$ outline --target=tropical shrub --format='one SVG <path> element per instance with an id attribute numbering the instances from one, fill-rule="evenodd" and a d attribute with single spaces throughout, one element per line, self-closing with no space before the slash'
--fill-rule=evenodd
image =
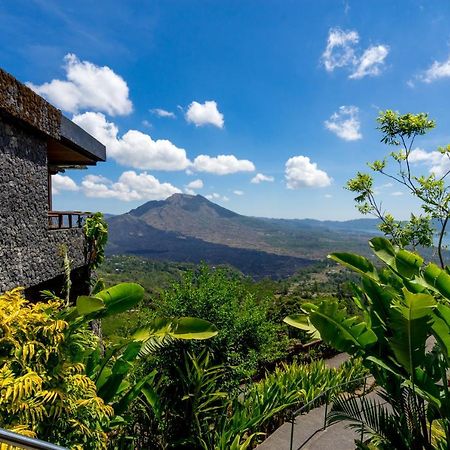
<path id="1" fill-rule="evenodd" d="M 97 345 L 95 336 L 85 327 L 80 327 L 75 331 L 62 316 L 62 302 L 56 300 L 45 303 L 31 304 L 23 298 L 21 289 L 17 288 L 0 296 L 0 426 L 32 437 L 37 437 L 75 449 L 106 449 L 107 436 L 104 431 L 108 426 L 113 413 L 112 407 L 106 404 L 97 394 L 95 383 L 86 375 L 83 359 L 86 353 L 92 351 Z"/>
<path id="2" fill-rule="evenodd" d="M 362 276 L 362 286 L 355 286 L 355 303 L 361 311 L 361 316 L 351 316 L 335 302 L 324 302 L 318 305 L 304 304 L 303 309 L 306 314 L 294 316 L 287 319 L 291 324 L 312 331 L 317 329 L 323 340 L 337 349 L 362 358 L 364 365 L 371 371 L 381 389 L 380 396 L 389 403 L 389 407 L 379 406 L 376 401 L 363 401 L 363 406 L 368 406 L 368 414 L 361 412 L 354 399 L 338 401 L 330 420 L 349 419 L 356 428 L 364 427 L 371 435 L 369 442 L 377 444 L 378 448 L 415 449 L 445 448 L 450 439 L 450 399 L 447 374 L 450 354 L 450 274 L 432 263 L 424 265 L 424 261 L 419 255 L 394 246 L 385 238 L 375 238 L 370 241 L 371 249 L 384 267 L 378 269 L 365 257 L 346 253 L 336 253 L 329 256 Z"/>
<path id="3" fill-rule="evenodd" d="M 280 326 L 268 320 L 270 305 L 269 299 L 261 299 L 257 301 L 255 297 L 246 287 L 240 276 L 225 269 L 213 269 L 202 263 L 197 270 L 187 272 L 180 282 L 176 283 L 169 289 L 163 291 L 157 308 L 158 314 L 169 317 L 178 316 L 192 316 L 207 320 L 215 325 L 221 332 L 207 344 L 213 355 L 215 364 L 225 364 L 233 369 L 234 383 L 238 384 L 242 378 L 247 378 L 254 374 L 259 364 L 278 358 L 286 354 L 287 344 L 287 337 L 285 333 L 280 333 Z"/>
<path id="4" fill-rule="evenodd" d="M 140 400 L 146 402 L 147 408 L 155 408 L 152 383 L 157 373 L 153 371 L 138 378 L 134 376 L 134 369 L 139 359 L 165 346 L 169 346 L 176 340 L 207 339 L 217 334 L 216 328 L 208 322 L 190 317 L 155 319 L 136 331 L 131 337 L 109 347 L 103 356 L 98 337 L 89 328 L 90 321 L 124 312 L 142 300 L 143 290 L 138 284 L 124 283 L 103 290 L 94 289 L 92 296 L 78 296 L 75 306 L 67 307 L 62 300 L 54 297 L 46 303 L 31 304 L 22 297 L 22 289 L 18 288 L 0 296 L 0 426 L 16 432 L 33 436 L 76 449 L 103 449 L 107 447 L 124 449 L 135 447 L 116 446 L 112 441 L 122 439 L 122 431 L 133 402 Z"/>
<path id="5" fill-rule="evenodd" d="M 247 385 L 236 395 L 232 397 L 213 427 L 209 421 L 204 417 L 199 421 L 204 429 L 201 435 L 203 439 L 201 448 L 208 449 L 226 450 L 237 444 L 244 446 L 248 445 L 250 449 L 259 441 L 280 426 L 290 414 L 304 404 L 309 402 L 325 390 L 346 382 L 360 378 L 366 374 L 366 370 L 359 360 L 353 360 L 346 363 L 336 369 L 327 367 L 323 361 L 319 360 L 308 364 L 283 364 L 273 372 L 267 374 L 261 381 Z"/>

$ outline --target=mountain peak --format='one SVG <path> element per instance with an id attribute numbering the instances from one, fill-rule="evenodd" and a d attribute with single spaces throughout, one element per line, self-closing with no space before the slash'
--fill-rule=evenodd
<path id="1" fill-rule="evenodd" d="M 160 201 L 150 201 L 129 212 L 131 215 L 141 217 L 151 215 L 166 216 L 171 216 L 175 217 L 179 215 L 177 212 L 184 211 L 184 213 L 199 215 L 205 220 L 209 220 L 212 216 L 225 218 L 238 217 L 239 214 L 222 207 L 210 201 L 199 194 L 195 195 L 176 193 L 164 200 Z"/>

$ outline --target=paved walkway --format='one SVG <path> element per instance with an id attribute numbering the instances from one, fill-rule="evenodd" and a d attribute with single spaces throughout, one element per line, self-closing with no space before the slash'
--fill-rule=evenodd
<path id="1" fill-rule="evenodd" d="M 312 410 L 308 413 L 296 417 L 293 436 L 293 450 L 325 450 L 329 449 L 336 450 L 355 450 L 354 440 L 361 438 L 356 432 L 346 427 L 346 423 L 340 422 L 334 424 L 324 429 L 325 405 Z M 257 450 L 290 450 L 291 428 L 291 423 L 285 423 L 273 433 L 262 443 L 257 448 Z M 340 354 L 327 361 L 328 367 L 337 367 L 349 358 L 347 354 Z M 376 393 L 370 393 L 367 397 L 376 397 Z"/>

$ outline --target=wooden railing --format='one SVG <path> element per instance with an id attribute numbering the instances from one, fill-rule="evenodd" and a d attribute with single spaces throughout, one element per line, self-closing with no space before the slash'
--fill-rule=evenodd
<path id="1" fill-rule="evenodd" d="M 63 229 L 80 228 L 83 226 L 85 219 L 92 214 L 88 212 L 74 211 L 48 211 L 48 223 L 49 229 Z"/>

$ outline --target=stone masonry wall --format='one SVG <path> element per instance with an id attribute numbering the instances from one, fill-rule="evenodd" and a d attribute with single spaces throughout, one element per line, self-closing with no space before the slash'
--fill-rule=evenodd
<path id="1" fill-rule="evenodd" d="M 60 252 L 61 245 L 66 245 L 74 268 L 84 265 L 84 256 L 83 252 L 84 238 L 81 229 L 55 230 L 48 230 L 48 191 L 46 138 L 23 128 L 4 116 L 0 116 L 0 293 L 19 285 L 29 287 L 61 275 L 62 259 Z"/>

